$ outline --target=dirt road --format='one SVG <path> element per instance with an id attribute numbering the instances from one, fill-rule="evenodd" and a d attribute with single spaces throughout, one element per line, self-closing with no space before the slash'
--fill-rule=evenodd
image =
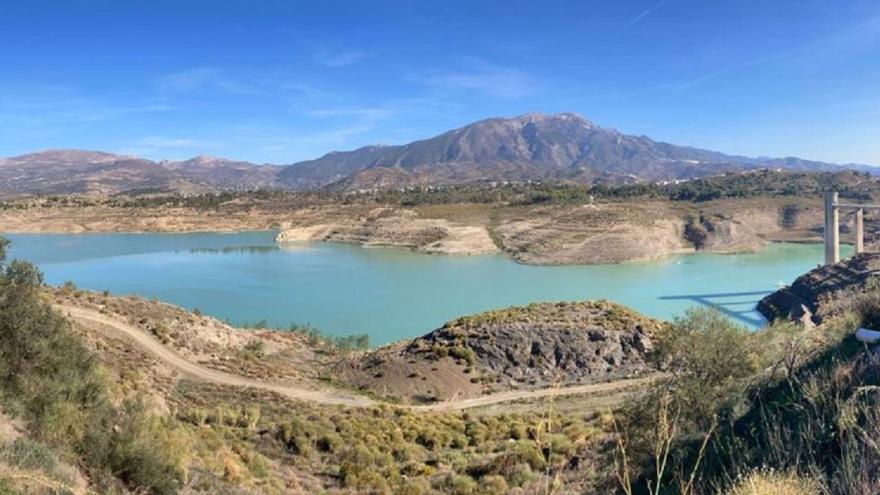
<path id="1" fill-rule="evenodd" d="M 173 350 L 162 344 L 151 335 L 131 325 L 95 311 L 66 305 L 55 305 L 56 309 L 71 319 L 100 325 L 125 335 L 138 347 L 160 359 L 186 376 L 205 381 L 229 386 L 248 387 L 269 391 L 294 399 L 328 405 L 338 405 L 352 407 L 367 407 L 377 405 L 382 402 L 364 396 L 342 390 L 324 387 L 311 389 L 253 379 L 214 370 L 188 360 Z M 617 391 L 647 383 L 654 378 L 644 378 L 566 387 L 556 387 L 525 391 L 511 391 L 473 398 L 447 401 L 428 405 L 409 406 L 414 412 L 437 412 L 454 411 L 487 406 L 500 403 L 522 400 Z"/>

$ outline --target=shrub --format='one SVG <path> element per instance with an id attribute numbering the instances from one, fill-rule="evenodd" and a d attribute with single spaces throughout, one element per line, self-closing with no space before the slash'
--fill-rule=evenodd
<path id="1" fill-rule="evenodd" d="M 0 239 L 0 393 L 8 399 L 9 412 L 21 415 L 25 420 L 32 437 L 51 446 L 79 454 L 94 479 L 103 479 L 112 473 L 134 490 L 160 494 L 175 492 L 184 474 L 182 467 L 187 450 L 180 436 L 161 419 L 146 412 L 142 401 L 125 401 L 117 408 L 112 400 L 110 383 L 94 356 L 71 330 L 67 321 L 41 298 L 42 274 L 31 264 L 20 261 L 5 262 L 6 241 Z"/>
<path id="2" fill-rule="evenodd" d="M 487 495 L 501 494 L 506 493 L 508 489 L 508 485 L 506 481 L 503 477 L 496 475 L 488 475 L 481 478 L 479 482 L 479 493 Z"/>
<path id="3" fill-rule="evenodd" d="M 453 358 L 465 360 L 468 365 L 473 365 L 475 361 L 476 357 L 475 352 L 471 349 L 461 346 L 455 346 L 449 349 L 449 355 Z"/>
<path id="4" fill-rule="evenodd" d="M 248 341 L 244 346 L 244 349 L 247 353 L 256 358 L 260 358 L 264 356 L 265 350 L 265 343 L 261 340 L 256 339 Z"/>
<path id="5" fill-rule="evenodd" d="M 6 445 L 0 447 L 0 457 L 5 463 L 22 469 L 33 470 L 39 470 L 60 481 L 69 481 L 66 476 L 62 476 L 58 471 L 59 463 L 56 455 L 51 449 L 44 445 L 26 438 L 21 437 Z"/>
<path id="6" fill-rule="evenodd" d="M 810 478 L 802 477 L 790 472 L 783 473 L 770 471 L 751 473 L 740 480 L 733 488 L 728 491 L 726 495 L 818 495 L 824 492 L 820 484 Z"/>
<path id="7" fill-rule="evenodd" d="M 472 495 L 476 493 L 477 488 L 477 484 L 475 480 L 469 476 L 465 475 L 451 475 L 446 480 L 445 484 L 450 494 L 455 495 Z"/>
<path id="8" fill-rule="evenodd" d="M 332 432 L 330 433 L 326 433 L 319 437 L 316 443 L 318 449 L 322 451 L 331 453 L 336 452 L 341 448 L 344 442 L 341 436 Z"/>
<path id="9" fill-rule="evenodd" d="M 736 324 L 717 311 L 706 309 L 690 309 L 683 318 L 677 318 L 672 325 L 657 335 L 653 357 L 659 368 L 670 373 L 671 378 L 659 386 L 670 393 L 676 408 L 680 410 L 686 420 L 706 429 L 717 411 L 731 407 L 739 399 L 748 379 L 754 376 L 762 364 L 761 343 L 753 331 Z M 648 404 L 652 409 L 656 409 L 655 404 Z"/>
<path id="10" fill-rule="evenodd" d="M 176 493 L 182 480 L 185 476 L 185 465 L 188 440 L 182 432 L 170 427 L 164 419 L 147 412 L 144 401 L 140 399 L 126 400 L 116 413 L 111 428 L 110 444 L 103 463 L 122 480 L 132 486 L 142 487 L 155 494 Z"/>
<path id="11" fill-rule="evenodd" d="M 399 495 L 426 495 L 430 494 L 432 490 L 429 481 L 423 478 L 414 478 L 406 481 L 399 490 Z"/>

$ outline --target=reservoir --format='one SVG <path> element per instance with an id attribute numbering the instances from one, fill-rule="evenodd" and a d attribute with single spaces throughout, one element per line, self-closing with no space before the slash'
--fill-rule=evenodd
<path id="1" fill-rule="evenodd" d="M 670 319 L 692 306 L 712 306 L 739 322 L 752 327 L 765 323 L 754 307 L 760 298 L 822 262 L 824 249 L 818 244 L 773 243 L 756 253 L 730 255 L 712 254 L 684 254 L 648 262 L 584 266 L 525 266 L 501 255 L 459 257 L 421 254 L 402 250 L 314 242 L 280 250 L 273 242 L 274 232 L 241 233 L 143 234 L 10 234 L 10 257 L 30 260 L 41 268 L 48 284 L 58 285 L 71 280 L 78 288 L 155 298 L 239 324 L 267 321 L 271 326 L 310 325 L 332 335 L 369 334 L 372 346 L 418 336 L 457 316 L 533 302 L 604 298 L 627 305 L 649 316 Z"/>

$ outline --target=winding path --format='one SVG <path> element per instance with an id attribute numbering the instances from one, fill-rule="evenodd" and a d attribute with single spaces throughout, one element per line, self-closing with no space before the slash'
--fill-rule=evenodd
<path id="1" fill-rule="evenodd" d="M 187 376 L 208 382 L 224 385 L 253 388 L 274 392 L 293 399 L 328 405 L 338 405 L 352 407 L 367 407 L 385 403 L 368 397 L 333 388 L 310 389 L 258 380 L 211 369 L 189 360 L 162 344 L 151 335 L 131 325 L 95 311 L 67 305 L 55 305 L 56 309 L 72 319 L 101 325 L 124 334 L 139 348 L 153 355 Z M 636 379 L 620 380 L 612 382 L 564 387 L 555 387 L 533 390 L 501 392 L 480 397 L 447 401 L 428 405 L 409 406 L 411 410 L 419 412 L 434 412 L 455 411 L 520 400 L 618 391 L 653 381 L 652 377 Z"/>

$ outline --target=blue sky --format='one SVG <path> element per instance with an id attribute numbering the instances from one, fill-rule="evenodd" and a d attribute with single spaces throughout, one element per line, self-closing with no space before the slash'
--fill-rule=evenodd
<path id="1" fill-rule="evenodd" d="M 482 118 L 534 112 L 577 112 L 600 125 L 675 143 L 747 155 L 789 156 L 880 165 L 880 4 L 875 0 L 813 0 L 453 1 L 254 1 L 0 1 L 0 157 L 49 148 L 85 148 L 173 159 L 205 154 L 272 163 L 289 163 L 367 144 L 404 142 L 427 137 Z"/>

